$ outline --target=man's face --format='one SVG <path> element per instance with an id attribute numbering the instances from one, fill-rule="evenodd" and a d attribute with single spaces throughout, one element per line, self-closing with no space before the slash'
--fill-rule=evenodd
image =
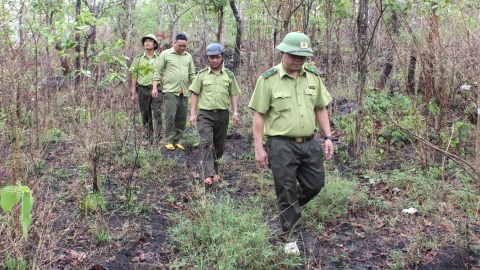
<path id="1" fill-rule="evenodd" d="M 208 56 L 208 60 L 209 64 L 210 65 L 212 69 L 216 69 L 220 68 L 221 65 L 223 60 L 223 56 L 222 54 L 218 54 L 220 55 Z"/>
<path id="2" fill-rule="evenodd" d="M 282 61 L 285 68 L 288 72 L 298 72 L 305 62 L 307 57 L 303 56 L 298 56 L 282 52 L 281 54 L 282 58 Z"/>
<path id="3" fill-rule="evenodd" d="M 143 44 L 145 49 L 148 50 L 153 50 L 155 46 L 155 42 L 151 39 L 147 38 L 144 40 L 144 44 Z"/>
<path id="4" fill-rule="evenodd" d="M 174 42 L 174 49 L 177 54 L 183 54 L 185 52 L 187 44 L 187 41 L 185 40 L 180 39 Z"/>

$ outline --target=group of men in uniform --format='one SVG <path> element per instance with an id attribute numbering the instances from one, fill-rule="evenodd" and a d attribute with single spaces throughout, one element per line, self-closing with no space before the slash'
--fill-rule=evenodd
<path id="1" fill-rule="evenodd" d="M 282 231 L 281 238 L 287 242 L 286 252 L 298 253 L 297 241 L 301 226 L 301 217 L 300 206 L 305 205 L 318 194 L 324 185 L 325 177 L 323 161 L 333 159 L 333 139 L 326 107 L 332 99 L 322 82 L 316 70 L 304 67 L 307 57 L 313 56 L 310 40 L 304 33 L 293 32 L 286 35 L 283 40 L 276 48 L 280 51 L 281 63 L 261 75 L 258 80 L 250 101 L 248 107 L 253 110 L 253 133 L 255 145 L 255 159 L 259 168 L 268 167 L 272 170 Z M 217 160 L 223 155 L 230 116 L 229 107 L 233 110 L 231 117 L 233 126 L 238 123 L 238 95 L 240 91 L 234 74 L 223 66 L 224 50 L 221 44 L 214 43 L 207 46 L 206 55 L 209 65 L 195 76 L 193 60 L 190 54 L 185 51 L 187 39 L 185 33 L 176 36 L 173 48 L 163 51 L 159 56 L 155 51 L 158 45 L 154 35 L 146 35 L 141 39 L 146 52 L 137 56 L 132 63 L 132 101 L 138 100 L 147 139 L 160 140 L 161 136 L 162 121 L 160 108 L 163 100 L 165 108 L 165 147 L 170 150 L 185 149 L 180 143 L 186 124 L 188 109 L 188 98 L 190 95 L 190 125 L 197 128 L 202 148 L 202 167 L 204 184 L 208 186 L 219 180 Z M 325 136 L 324 151 L 314 137 L 316 122 Z M 265 135 L 268 139 L 263 145 Z"/>

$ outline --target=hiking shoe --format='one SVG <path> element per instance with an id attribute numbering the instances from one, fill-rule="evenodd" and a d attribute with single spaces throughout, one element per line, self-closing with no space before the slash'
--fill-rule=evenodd
<path id="1" fill-rule="evenodd" d="M 184 150 L 184 146 L 182 146 L 182 145 L 178 143 L 174 145 L 175 147 L 179 149 Z"/>
<path id="2" fill-rule="evenodd" d="M 300 255 L 300 251 L 298 247 L 296 242 L 289 242 L 291 243 L 286 243 L 285 246 L 284 250 L 286 254 L 299 255 Z"/>
<path id="3" fill-rule="evenodd" d="M 171 151 L 175 150 L 175 146 L 174 148 L 173 144 L 169 144 L 165 145 L 165 147 L 166 149 Z"/>

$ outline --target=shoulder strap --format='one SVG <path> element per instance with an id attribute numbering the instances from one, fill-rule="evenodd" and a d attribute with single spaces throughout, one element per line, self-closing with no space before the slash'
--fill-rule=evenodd
<path id="1" fill-rule="evenodd" d="M 272 76 L 278 72 L 276 68 L 273 68 L 263 73 L 262 76 L 265 78 L 267 78 Z"/>
<path id="2" fill-rule="evenodd" d="M 198 70 L 198 74 L 205 72 L 207 69 L 208 71 L 208 67 L 206 67 L 204 68 L 199 71 Z"/>
<path id="3" fill-rule="evenodd" d="M 305 70 L 310 72 L 313 73 L 318 76 L 319 74 L 318 70 L 315 69 L 310 67 L 306 67 Z"/>
<path id="4" fill-rule="evenodd" d="M 235 77 L 233 72 L 227 68 L 225 68 L 226 73 L 230 76 L 229 77 L 233 79 Z"/>

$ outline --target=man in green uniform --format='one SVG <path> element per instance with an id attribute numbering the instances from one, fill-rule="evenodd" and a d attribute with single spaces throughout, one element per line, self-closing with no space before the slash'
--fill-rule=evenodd
<path id="1" fill-rule="evenodd" d="M 186 124 L 188 111 L 188 85 L 192 82 L 195 77 L 195 68 L 192 56 L 186 51 L 187 42 L 187 38 L 185 34 L 181 33 L 176 36 L 173 48 L 165 50 L 160 54 L 160 58 L 158 66 L 158 70 L 163 88 L 165 112 L 165 137 L 167 140 L 165 147 L 169 150 L 174 150 L 176 147 L 182 150 L 185 148 L 178 142 L 182 139 Z"/>
<path id="2" fill-rule="evenodd" d="M 152 133 L 154 141 L 159 141 L 161 137 L 162 120 L 161 116 L 162 94 L 158 92 L 157 84 L 154 84 L 154 75 L 159 57 L 159 55 L 154 51 L 158 48 L 158 44 L 156 38 L 153 34 L 149 34 L 141 38 L 145 51 L 135 57 L 130 68 L 132 72 L 131 93 L 131 100 L 136 103 L 138 101 L 144 129 L 144 138 L 143 145 L 147 145 L 152 138 Z M 153 129 L 155 126 L 155 133 Z"/>
<path id="3" fill-rule="evenodd" d="M 255 146 L 255 158 L 258 166 L 262 168 L 268 165 L 272 169 L 282 230 L 282 239 L 293 242 L 286 245 L 286 247 L 294 246 L 298 252 L 296 241 L 301 224 L 301 217 L 300 206 L 304 205 L 317 195 L 324 185 L 325 175 L 323 161 L 323 153 L 319 144 L 314 138 L 316 121 L 325 136 L 325 150 L 326 160 L 330 160 L 333 156 L 333 146 L 329 120 L 326 107 L 332 99 L 323 84 L 317 72 L 303 66 L 308 56 L 313 56 L 309 38 L 301 32 L 293 32 L 286 35 L 282 42 L 276 47 L 280 52 L 282 62 L 266 72 L 259 77 L 248 107 L 254 110 L 253 131 Z M 263 135 L 269 136 L 266 143 L 266 152 L 263 146 Z"/>
<path id="4" fill-rule="evenodd" d="M 231 71 L 223 67 L 223 61 L 224 51 L 222 46 L 217 43 L 212 43 L 206 47 L 206 54 L 209 65 L 210 66 L 200 71 L 190 87 L 191 95 L 190 120 L 191 126 L 195 126 L 198 121 L 198 130 L 202 146 L 202 165 L 204 184 L 208 186 L 213 184 L 213 181 L 219 181 L 218 168 L 217 160 L 223 156 L 225 145 L 229 121 L 229 100 L 232 105 L 233 112 L 232 119 L 233 125 L 236 125 L 239 119 L 237 111 L 239 88 L 234 75 Z M 197 104 L 199 109 L 197 116 L 196 114 Z"/>

